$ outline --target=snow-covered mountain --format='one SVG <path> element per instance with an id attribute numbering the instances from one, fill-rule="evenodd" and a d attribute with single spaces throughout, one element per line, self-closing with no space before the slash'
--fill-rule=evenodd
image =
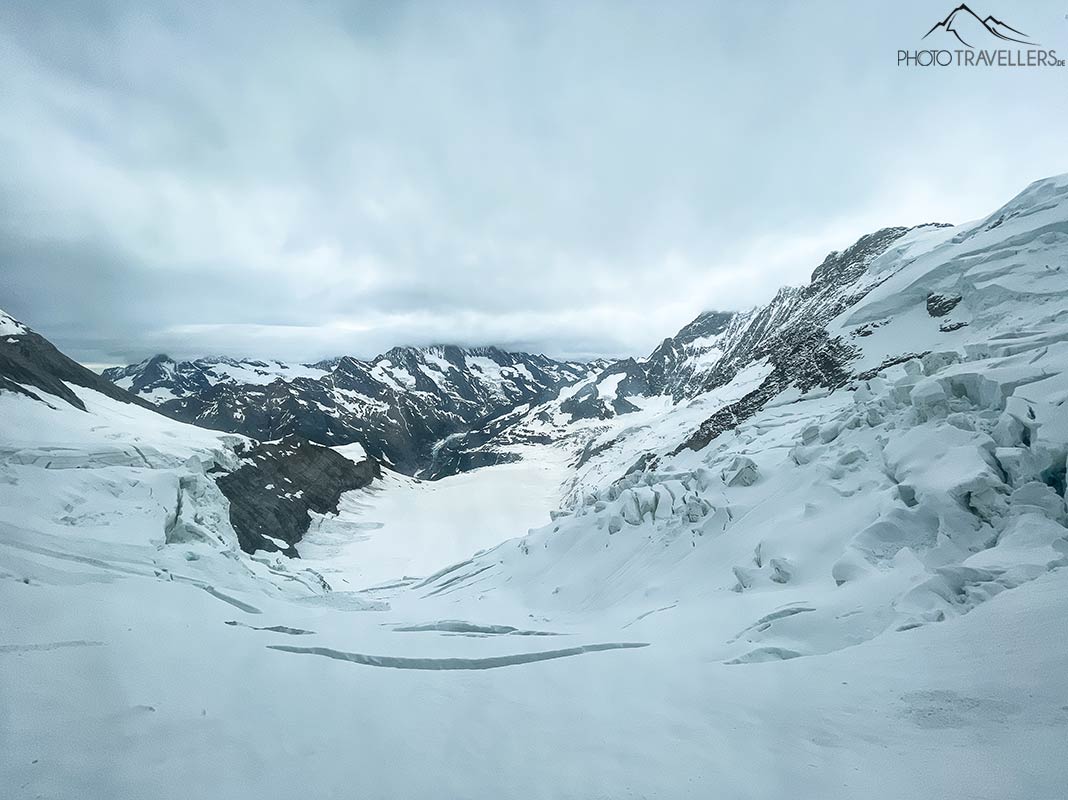
<path id="1" fill-rule="evenodd" d="M 686 407 L 710 392 L 730 385 L 740 374 L 759 364 L 766 368 L 759 381 L 739 383 L 747 389 L 730 408 L 720 412 L 726 422 L 710 421 L 715 430 L 742 418 L 791 385 L 805 391 L 817 387 L 831 389 L 842 385 L 852 374 L 851 365 L 861 353 L 854 341 L 868 334 L 867 328 L 844 336 L 828 332 L 828 323 L 879 285 L 887 276 L 870 268 L 907 235 L 920 236 L 949 226 L 933 224 L 913 228 L 887 228 L 865 236 L 843 251 L 830 253 L 813 272 L 809 283 L 802 287 L 782 287 L 768 304 L 743 312 L 705 312 L 663 342 L 646 358 L 621 360 L 541 405 L 505 414 L 466 436 L 458 436 L 443 445 L 438 462 L 444 462 L 447 452 L 456 462 L 493 463 L 492 454 L 516 442 L 572 440 L 601 453 L 611 445 L 602 433 L 631 425 L 643 426 L 641 410 Z M 592 450 L 586 449 L 582 461 L 589 459 Z"/>
<path id="2" fill-rule="evenodd" d="M 1036 182 L 988 217 L 968 225 L 884 229 L 827 258 L 804 288 L 784 289 L 766 306 L 745 313 L 705 313 L 646 357 L 607 364 L 548 399 L 510 406 L 435 447 L 436 464 L 489 465 L 427 482 L 392 472 L 337 497 L 335 509 L 306 508 L 308 533 L 270 547 L 243 553 L 233 520 L 272 525 L 275 505 L 222 493 L 231 480 L 250 490 L 296 495 L 314 483 L 317 463 L 295 472 L 271 461 L 300 457 L 291 440 L 261 446 L 164 418 L 112 386 L 112 395 L 76 383 L 85 376 L 53 360 L 0 360 L 0 660 L 1 782 L 32 796 L 189 797 L 349 796 L 431 798 L 747 797 L 879 798 L 1061 797 L 1068 778 L 1067 638 L 1061 635 L 1068 607 L 1068 184 L 1068 175 Z M 347 370 L 342 359 L 323 377 L 270 382 L 272 392 L 307 381 L 334 387 Z M 0 316 L 0 347 L 20 348 L 25 325 Z M 401 387 L 418 367 L 396 355 L 388 370 Z M 362 447 L 330 450 L 364 464 Z"/>
<path id="3" fill-rule="evenodd" d="M 243 434 L 264 441 L 293 433 L 324 445 L 361 444 L 372 456 L 402 472 L 412 474 L 433 468 L 435 446 L 445 438 L 472 429 L 482 420 L 554 396 L 560 388 L 584 378 L 601 365 L 557 361 L 541 355 L 507 352 L 494 347 L 470 349 L 443 346 L 419 348 L 397 347 L 368 362 L 346 356 L 310 365 L 289 365 L 279 362 L 204 359 L 179 363 L 161 355 L 132 366 L 105 370 L 104 377 L 154 403 L 169 416 L 213 429 Z"/>
<path id="4" fill-rule="evenodd" d="M 985 219 L 965 226 L 927 225 L 911 229 L 889 228 L 864 237 L 846 250 L 828 255 L 806 286 L 782 288 L 769 304 L 744 313 L 705 313 L 663 343 L 647 358 L 617 363 L 596 376 L 562 391 L 559 397 L 525 411 L 503 415 L 479 431 L 446 443 L 458 459 L 491 460 L 490 453 L 524 443 L 559 442 L 571 452 L 577 468 L 573 486 L 613 479 L 629 469 L 642 470 L 683 449 L 699 450 L 767 407 L 818 392 L 836 392 L 893 365 L 940 351 L 963 352 L 973 336 L 985 341 L 993 329 L 1019 323 L 1015 307 L 1027 284 L 1048 284 L 1032 302 L 1055 304 L 1068 279 L 1059 237 L 1065 179 L 1053 178 L 1036 183 Z M 899 286 L 906 276 L 916 274 L 915 283 Z M 1014 310 L 1002 312 L 1002 302 Z"/>
<path id="5" fill-rule="evenodd" d="M 277 380 L 289 381 L 298 378 L 322 378 L 329 370 L 314 365 L 292 365 L 277 361 L 245 360 L 226 358 L 204 358 L 191 361 L 176 361 L 168 356 L 160 354 L 134 365 L 106 369 L 100 374 L 120 387 L 158 405 L 174 399 L 187 397 L 206 391 L 219 384 L 234 385 L 265 385 Z"/>
<path id="6" fill-rule="evenodd" d="M 147 492 L 164 517 L 162 536 L 165 543 L 197 538 L 225 548 L 240 546 L 246 553 L 280 551 L 296 556 L 293 547 L 311 523 L 311 514 L 335 511 L 341 493 L 367 485 L 380 474 L 377 462 L 351 447 L 342 454 L 291 435 L 280 442 L 260 445 L 241 436 L 221 435 L 164 417 L 153 405 L 71 360 L 29 327 L 0 310 L 0 402 L 3 418 L 0 430 L 0 463 L 26 467 L 28 479 L 63 486 L 41 470 L 147 470 L 166 472 L 159 485 Z M 92 501 L 72 491 L 72 507 Z M 160 486 L 169 483 L 173 489 L 157 495 Z"/>
<path id="7" fill-rule="evenodd" d="M 533 410 L 500 432 L 504 448 L 547 431 L 557 446 L 578 455 L 564 512 L 550 528 L 474 559 L 466 569 L 527 575 L 548 604 L 590 603 L 591 586 L 602 603 L 644 591 L 650 568 L 674 597 L 686 586 L 701 592 L 697 573 L 722 575 L 735 591 L 830 576 L 836 585 L 870 581 L 869 591 L 900 567 L 916 577 L 907 592 L 893 580 L 878 589 L 890 593 L 859 626 L 874 636 L 895 621 L 906 629 L 966 612 L 992 595 L 1068 563 L 1064 505 L 1068 456 L 1068 175 L 1037 182 L 984 220 L 960 227 L 930 226 L 897 232 L 888 245 L 869 249 L 851 282 L 839 280 L 816 315 L 809 306 L 803 317 L 821 324 L 815 334 L 802 335 L 788 312 L 766 341 L 780 343 L 788 356 L 756 346 L 750 358 L 727 365 L 729 379 L 676 404 L 669 395 L 628 395 L 639 409 L 602 420 L 568 415 L 566 398 Z M 821 268 L 808 288 L 781 291 L 771 306 L 749 314 L 748 321 L 772 318 L 797 297 L 820 297 Z M 760 631 L 735 641 L 740 658 L 789 657 L 786 647 L 740 651 L 775 638 Z M 571 588 L 572 598 L 555 577 L 572 569 Z M 858 642 L 852 623 L 839 646 Z M 801 654 L 830 645 L 801 642 Z"/>
<path id="8" fill-rule="evenodd" d="M 93 390 L 113 400 L 150 408 L 148 403 L 116 387 L 110 382 L 64 355 L 49 342 L 27 326 L 0 310 L 0 388 L 43 402 L 40 393 L 57 398 L 65 403 L 84 411 L 84 404 L 72 387 L 81 387 Z"/>

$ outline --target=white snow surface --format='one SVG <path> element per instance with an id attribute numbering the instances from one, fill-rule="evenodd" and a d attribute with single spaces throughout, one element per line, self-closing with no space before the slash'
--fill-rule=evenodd
<path id="1" fill-rule="evenodd" d="M 407 576 L 424 576 L 499 543 L 504 539 L 549 522 L 549 511 L 560 503 L 560 486 L 566 474 L 566 453 L 551 447 L 516 448 L 526 457 L 521 461 L 462 473 L 427 483 L 386 470 L 382 481 L 343 495 L 339 516 L 319 516 L 297 549 L 304 564 L 317 570 L 330 582 L 362 589 Z M 350 458 L 346 448 L 336 448 Z"/>
<path id="2" fill-rule="evenodd" d="M 622 373 L 616 373 L 600 379 L 597 385 L 598 395 L 601 400 L 606 400 L 610 401 L 615 399 L 617 395 L 617 389 L 624 376 Z"/>
<path id="3" fill-rule="evenodd" d="M 638 412 L 605 421 L 541 422 L 557 444 L 527 444 L 522 460 L 430 483 L 389 475 L 376 486 L 343 496 L 339 515 L 317 519 L 294 561 L 238 553 L 223 499 L 203 468 L 232 457 L 232 440 L 79 391 L 89 413 L 0 392 L 0 784 L 17 797 L 704 798 L 1063 798 L 1068 784 L 1068 568 L 1065 488 L 1068 442 L 1068 179 L 1038 182 L 988 219 L 959 228 L 916 230 L 874 263 L 865 279 L 883 282 L 831 324 L 841 334 L 872 323 L 857 369 L 875 368 L 891 355 L 927 353 L 831 393 L 789 391 L 699 451 L 672 452 L 708 415 L 760 385 L 769 365 L 753 363 L 727 385 L 682 404 L 647 398 Z M 947 317 L 932 318 L 923 306 L 929 292 L 963 295 Z M 578 452 L 590 441 L 611 444 L 577 467 Z M 643 453 L 657 455 L 655 466 L 623 474 Z"/>
<path id="4" fill-rule="evenodd" d="M 240 384 L 266 385 L 278 379 L 289 381 L 299 378 L 320 378 L 327 374 L 326 370 L 303 364 L 291 364 L 278 361 L 270 361 L 253 363 L 236 360 L 220 360 L 212 363 L 208 378 L 212 384 L 222 382 Z"/>
<path id="5" fill-rule="evenodd" d="M 55 401 L 43 403 L 20 394 L 0 392 L 0 458 L 9 463 L 14 458 L 25 462 L 33 454 L 47 461 L 48 457 L 59 459 L 68 453 L 75 463 L 94 454 L 122 452 L 132 454 L 131 458 L 150 466 L 172 466 L 195 457 L 209 464 L 215 459 L 222 460 L 243 437 L 210 431 L 174 421 L 139 406 L 118 401 L 87 388 L 69 385 L 86 407 L 85 412 L 37 390 L 44 397 Z"/>
<path id="6" fill-rule="evenodd" d="M 346 445 L 338 445 L 331 448 L 339 453 L 354 463 L 358 464 L 366 460 L 367 454 L 363 445 L 357 442 Z"/>

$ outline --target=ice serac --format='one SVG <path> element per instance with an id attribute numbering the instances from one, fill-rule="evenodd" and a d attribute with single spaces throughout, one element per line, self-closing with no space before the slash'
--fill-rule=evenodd
<path id="1" fill-rule="evenodd" d="M 167 415 L 209 428 L 243 434 L 265 441 L 293 434 L 326 446 L 361 443 L 373 457 L 404 473 L 444 474 L 467 467 L 467 461 L 437 457 L 441 441 L 480 427 L 482 422 L 520 407 L 544 402 L 564 387 L 588 376 L 592 368 L 581 363 L 557 361 L 544 356 L 509 352 L 495 348 L 397 347 L 369 361 L 346 356 L 308 365 L 287 365 L 281 362 L 205 359 L 180 363 L 159 355 L 138 365 L 106 371 L 104 375 L 155 403 Z"/>

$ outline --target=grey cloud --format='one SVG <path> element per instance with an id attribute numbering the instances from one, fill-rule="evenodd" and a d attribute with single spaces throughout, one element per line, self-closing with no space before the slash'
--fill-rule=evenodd
<path id="1" fill-rule="evenodd" d="M 397 343 L 492 343 L 570 355 L 643 353 L 702 309 L 743 307 L 767 299 L 780 284 L 802 282 L 824 254 L 879 226 L 981 216 L 1031 180 L 1066 170 L 1061 139 L 1067 101 L 1058 71 L 906 71 L 893 64 L 897 47 L 915 45 L 933 12 L 930 3 L 447 3 L 6 3 L 0 11 L 0 290 L 0 304 L 85 361 L 132 360 L 162 349 L 180 355 L 213 352 L 308 359 L 339 352 L 368 355 Z M 1049 26 L 1048 44 L 1068 51 L 1062 8 L 1048 1 L 1019 10 L 1020 25 Z"/>

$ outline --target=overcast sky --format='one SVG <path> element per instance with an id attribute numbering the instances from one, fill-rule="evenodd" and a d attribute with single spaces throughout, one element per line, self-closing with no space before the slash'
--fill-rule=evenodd
<path id="1" fill-rule="evenodd" d="M 345 352 L 366 357 L 396 344 L 494 344 L 572 357 L 645 353 L 703 309 L 741 309 L 768 300 L 782 283 L 803 283 L 824 255 L 879 227 L 935 220 L 961 222 L 988 214 L 1034 179 L 1067 171 L 1068 69 L 907 69 L 896 66 L 896 50 L 912 47 L 956 2 L 569 2 L 422 0 L 415 2 L 70 2 L 0 2 L 0 305 L 88 364 L 129 362 L 162 351 L 178 357 L 217 353 L 307 360 Z M 975 10 L 996 15 L 1064 56 L 1068 53 L 1068 3 L 975 0 Z"/>

